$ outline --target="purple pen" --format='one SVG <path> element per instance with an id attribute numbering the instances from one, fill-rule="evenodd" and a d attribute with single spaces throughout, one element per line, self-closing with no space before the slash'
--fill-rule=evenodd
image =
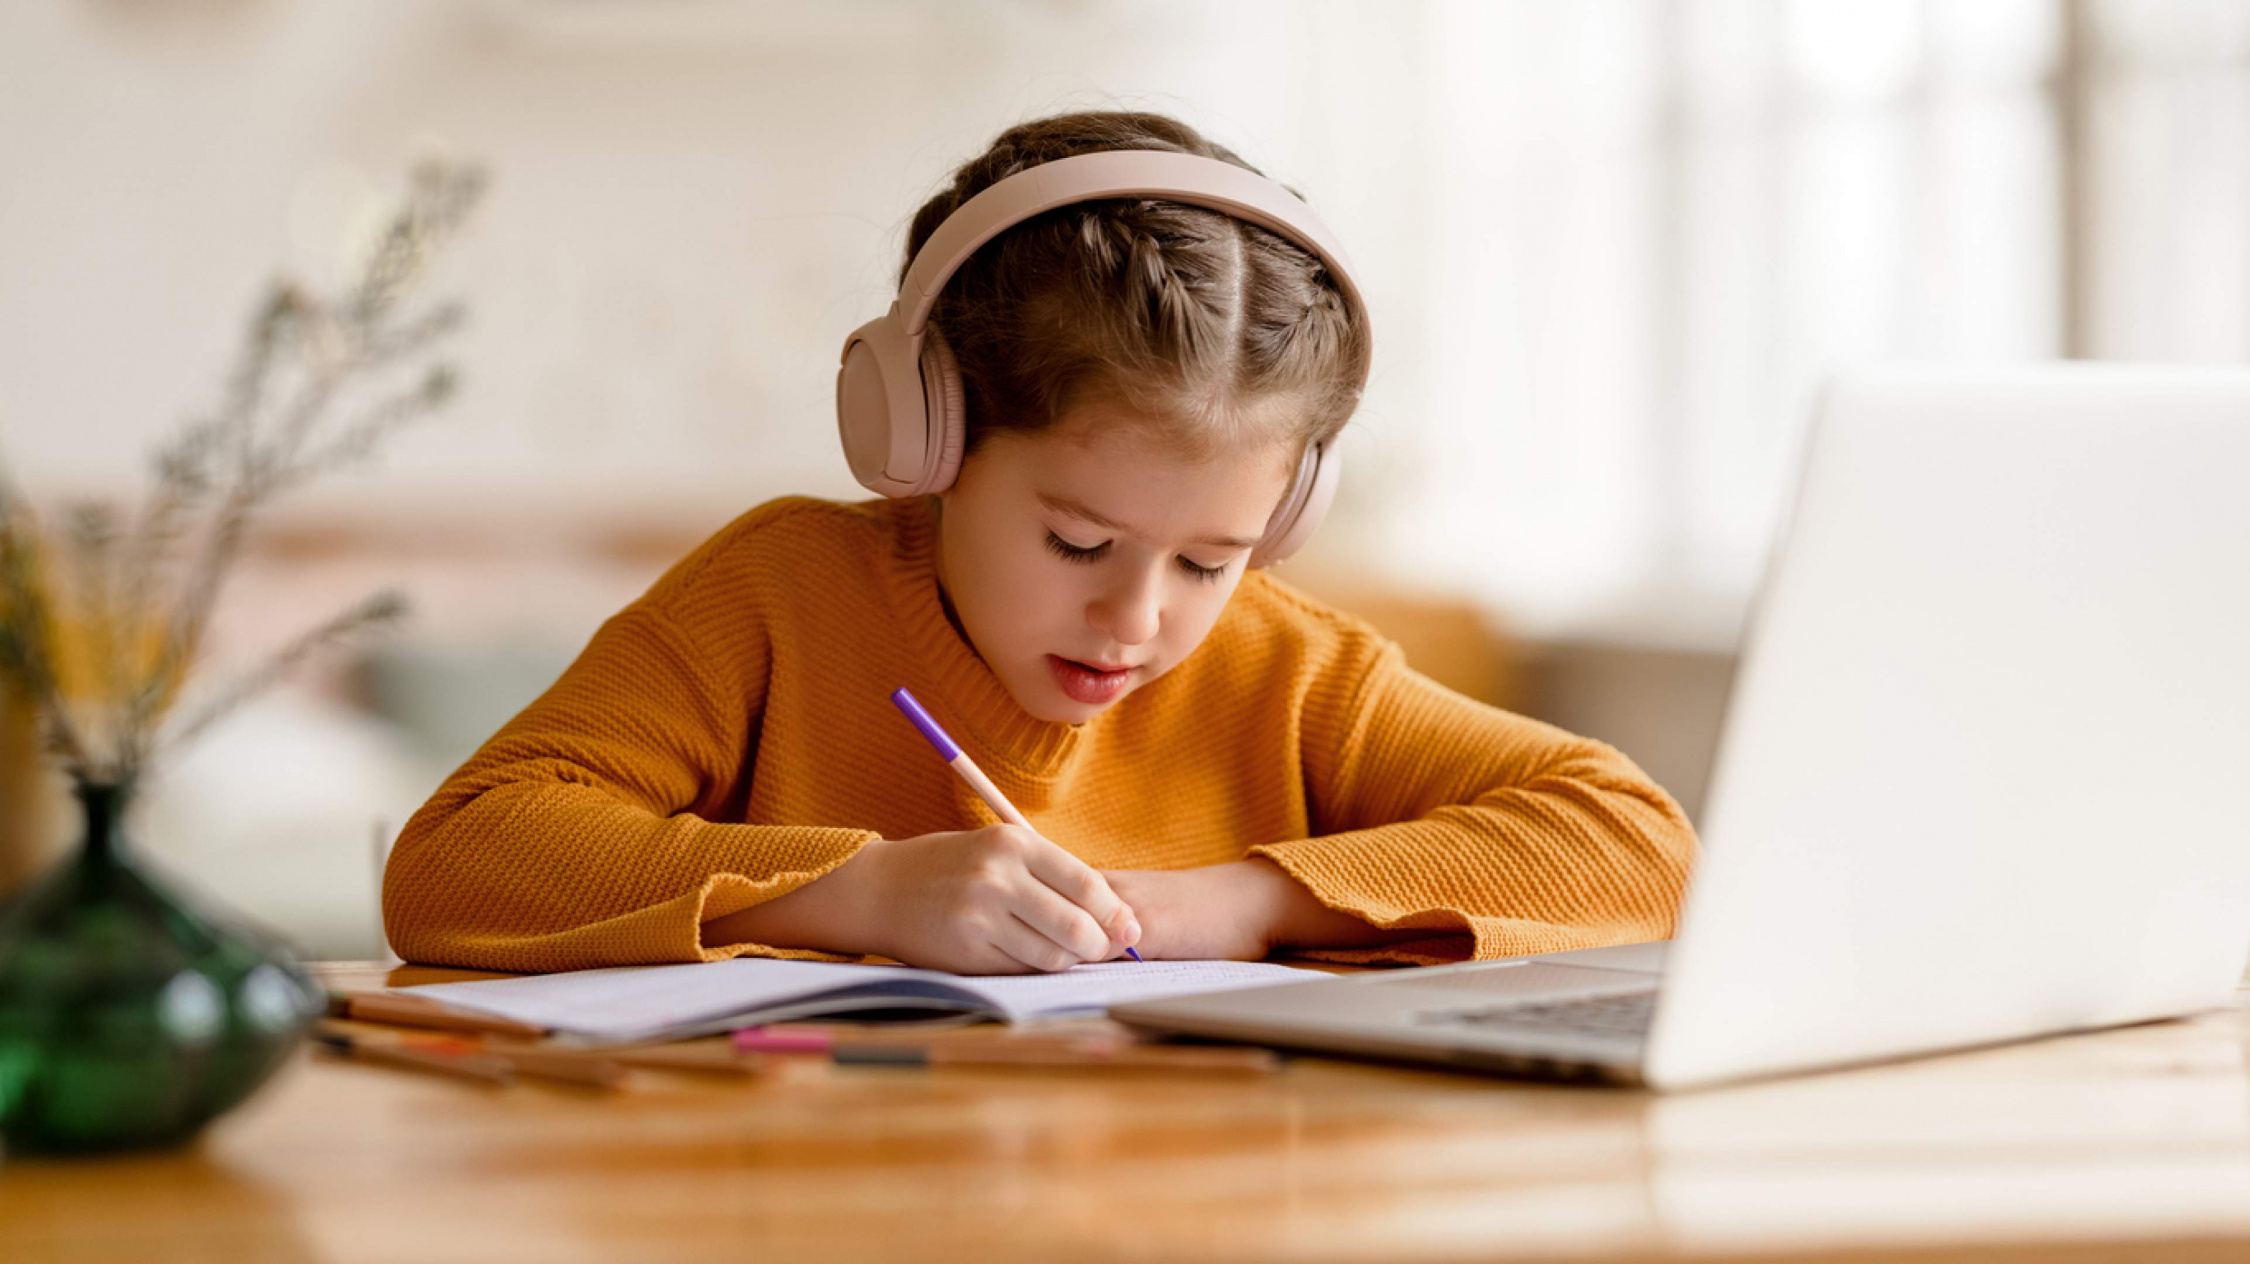
<path id="1" fill-rule="evenodd" d="M 928 713 L 906 688 L 900 687 L 893 692 L 891 700 L 960 776 L 964 779 L 993 812 L 1005 822 L 1028 830 L 1033 828 L 972 760 Z M 1142 960 L 1135 949 L 1127 947 L 1126 954 L 1137 963 Z"/>

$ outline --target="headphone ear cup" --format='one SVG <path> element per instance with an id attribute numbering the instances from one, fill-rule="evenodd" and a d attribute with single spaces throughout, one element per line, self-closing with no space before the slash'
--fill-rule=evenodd
<path id="1" fill-rule="evenodd" d="M 866 489 L 888 496 L 903 494 L 903 487 L 886 472 L 894 457 L 892 449 L 895 426 L 889 382 L 897 376 L 899 367 L 886 362 L 885 349 L 896 342 L 887 316 L 865 323 L 846 340 L 837 377 L 836 398 L 839 437 L 854 478 Z"/>
<path id="2" fill-rule="evenodd" d="M 932 453 L 929 469 L 915 487 L 915 493 L 939 493 L 949 489 L 957 476 L 965 444 L 965 396 L 955 357 L 937 325 L 926 325 L 920 358 L 920 371 L 924 388 Z"/>
<path id="3" fill-rule="evenodd" d="M 1250 568 L 1261 568 L 1285 560 L 1303 546 L 1323 519 L 1333 499 L 1340 476 L 1340 456 L 1322 444 L 1309 445 L 1290 484 L 1249 561 Z"/>

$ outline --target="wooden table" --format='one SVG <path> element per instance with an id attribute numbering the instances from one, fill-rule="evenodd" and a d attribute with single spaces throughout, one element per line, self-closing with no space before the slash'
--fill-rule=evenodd
<path id="1" fill-rule="evenodd" d="M 2242 1010 L 2189 1020 L 1676 1097 L 1526 1084 L 1305 1057 L 1261 1079 L 844 1067 L 801 1058 L 762 1078 L 736 1081 L 645 1071 L 620 1095 L 524 1083 L 500 1089 L 307 1056 L 192 1150 L 127 1160 L 12 1162 L 0 1167 L 0 1260 L 227 1261 L 671 1261 L 1262 1259 L 1329 1261 L 1584 1259 L 2250 1260 L 2250 1087 Z"/>

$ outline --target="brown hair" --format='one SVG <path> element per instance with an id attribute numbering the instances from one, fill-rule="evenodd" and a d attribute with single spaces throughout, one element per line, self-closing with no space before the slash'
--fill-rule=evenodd
<path id="1" fill-rule="evenodd" d="M 1161 199 L 1108 199 L 1062 206 L 1014 225 L 977 250 L 945 283 L 930 318 L 954 350 L 964 389 L 968 450 L 995 431 L 1032 432 L 1049 426 L 1084 398 L 1116 399 L 1168 422 L 1168 435 L 1199 454 L 1244 437 L 1246 407 L 1278 396 L 1291 403 L 1283 433 L 1255 437 L 1302 445 L 1330 440 L 1350 418 L 1363 387 L 1357 369 L 1367 336 L 1318 257 L 1280 235 L 1213 210 Z M 1078 112 L 1025 122 L 1005 131 L 914 214 L 900 277 L 943 220 L 978 193 L 1007 176 L 1067 156 L 1118 149 L 1152 149 L 1200 155 L 1257 171 L 1234 153 L 1173 118 L 1141 112 Z"/>

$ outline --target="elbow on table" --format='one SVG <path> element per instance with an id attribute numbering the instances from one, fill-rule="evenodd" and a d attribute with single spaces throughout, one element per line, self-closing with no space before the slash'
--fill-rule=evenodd
<path id="1" fill-rule="evenodd" d="M 1676 932 L 1686 889 L 1700 846 L 1693 824 L 1667 796 L 1665 803 L 1669 810 L 1644 832 L 1643 866 L 1652 895 L 1647 939 L 1669 938 Z"/>
<path id="2" fill-rule="evenodd" d="M 473 913 L 479 902 L 473 897 L 476 875 L 465 854 L 458 815 L 468 800 L 447 796 L 442 790 L 411 816 L 394 841 L 384 866 L 381 884 L 382 930 L 393 952 L 406 961 L 430 964 L 463 964 L 449 959 L 459 955 L 450 948 L 475 931 Z"/>

